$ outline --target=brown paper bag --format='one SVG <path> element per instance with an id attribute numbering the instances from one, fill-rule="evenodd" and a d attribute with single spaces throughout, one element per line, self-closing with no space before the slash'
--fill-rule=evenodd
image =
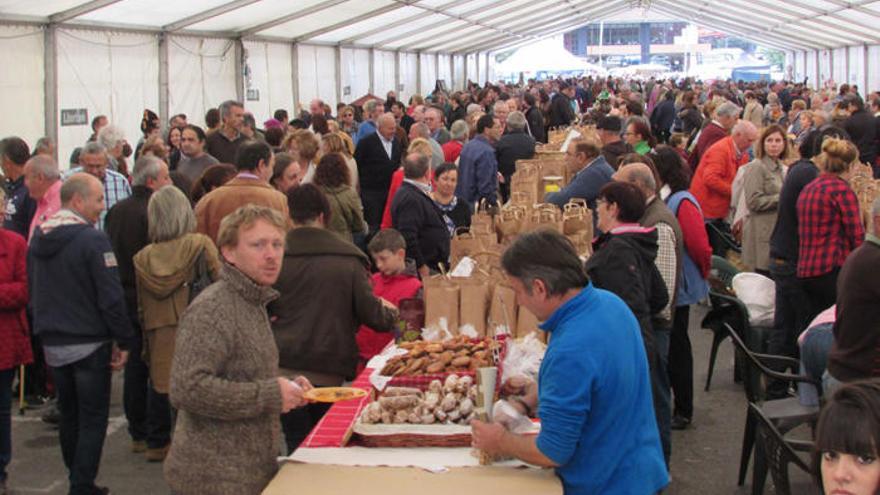
<path id="1" fill-rule="evenodd" d="M 484 247 L 481 241 L 472 233 L 461 227 L 456 230 L 454 235 L 450 241 L 450 258 L 451 266 L 454 268 L 461 259 L 466 256 L 470 256 L 475 253 L 483 251 Z"/>
<path id="2" fill-rule="evenodd" d="M 512 335 L 515 332 L 517 323 L 517 310 L 515 293 L 512 288 L 505 284 L 495 284 L 489 311 L 489 318 L 490 330 L 494 332 L 495 328 L 500 325 L 505 326 Z"/>
<path id="3" fill-rule="evenodd" d="M 474 233 L 493 231 L 494 229 L 494 207 L 488 204 L 484 198 L 477 205 L 476 210 L 472 216 L 470 230 Z"/>
<path id="4" fill-rule="evenodd" d="M 532 211 L 528 222 L 525 221 L 520 233 L 525 233 L 540 229 L 546 228 L 554 230 L 560 233 L 563 233 L 563 226 L 562 213 L 555 205 L 549 204 L 541 204 L 535 206 Z"/>
<path id="5" fill-rule="evenodd" d="M 477 276 L 466 278 L 454 278 L 460 289 L 460 301 L 459 326 L 468 325 L 472 325 L 480 338 L 486 336 L 486 330 L 487 318 L 489 307 L 489 300 L 490 286 L 486 277 Z"/>
<path id="6" fill-rule="evenodd" d="M 568 203 L 564 205 L 563 215 L 564 229 L 564 234 L 569 235 L 586 232 L 589 240 L 593 238 L 593 219 L 592 212 L 586 205 L 585 199 L 575 198 Z"/>
<path id="7" fill-rule="evenodd" d="M 516 237 L 520 232 L 523 222 L 525 218 L 527 209 L 521 206 L 509 205 L 502 209 L 496 221 L 496 229 L 500 242 L 504 243 Z"/>
<path id="8" fill-rule="evenodd" d="M 518 315 L 516 332 L 514 334 L 515 338 L 520 338 L 534 332 L 542 333 L 538 327 L 539 322 L 533 313 L 523 306 L 518 306 Z"/>
<path id="9" fill-rule="evenodd" d="M 442 276 L 428 278 L 423 281 L 425 305 L 425 327 L 438 325 L 442 317 L 447 321 L 447 329 L 454 335 L 458 334 L 459 305 L 460 290 L 458 285 L 447 278 Z"/>
<path id="10" fill-rule="evenodd" d="M 530 205 L 539 202 L 543 200 L 543 184 L 541 177 L 540 166 L 537 164 L 524 164 L 515 172 L 511 178 L 511 193 L 516 192 L 521 192 L 526 194 L 528 198 L 526 204 Z"/>

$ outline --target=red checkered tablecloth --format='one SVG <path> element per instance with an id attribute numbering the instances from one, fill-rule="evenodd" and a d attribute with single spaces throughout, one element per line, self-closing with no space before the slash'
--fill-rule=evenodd
<path id="1" fill-rule="evenodd" d="M 347 442 L 353 426 L 363 408 L 371 401 L 369 392 L 368 395 L 361 398 L 335 403 L 318 423 L 302 444 L 302 447 L 343 447 Z M 369 379 L 374 370 L 366 367 L 350 386 L 371 392 L 372 388 Z"/>

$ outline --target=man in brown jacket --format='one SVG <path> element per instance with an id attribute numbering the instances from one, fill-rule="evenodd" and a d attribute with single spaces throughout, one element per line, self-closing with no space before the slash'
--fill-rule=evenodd
<path id="1" fill-rule="evenodd" d="M 396 321 L 397 311 L 391 304 L 374 296 L 369 279 L 369 259 L 358 248 L 326 228 L 330 215 L 329 201 L 315 185 L 305 184 L 289 192 L 289 202 L 294 228 L 288 232 L 281 275 L 274 286 L 281 296 L 269 306 L 278 353 L 282 376 L 304 375 L 316 386 L 340 386 L 344 380 L 353 378 L 358 360 L 358 349 L 355 337 L 358 328 L 362 323 L 378 331 L 390 331 Z M 310 404 L 305 407 L 282 416 L 282 423 L 289 451 L 294 451 L 328 409 L 330 405 Z"/>
<path id="2" fill-rule="evenodd" d="M 226 263 L 221 271 L 220 280 L 203 290 L 188 308 L 179 324 L 171 373 L 170 401 L 179 411 L 171 448 L 164 465 L 165 477 L 173 493 L 181 495 L 258 495 L 277 472 L 276 456 L 280 438 L 279 415 L 304 404 L 303 392 L 311 388 L 309 381 L 299 376 L 294 382 L 278 376 L 278 357 L 265 305 L 279 296 L 271 287 L 280 273 L 286 228 L 285 218 L 270 208 L 248 204 L 227 216 L 222 223 L 219 235 L 219 248 Z"/>
<path id="3" fill-rule="evenodd" d="M 274 156 L 269 145 L 261 141 L 251 140 L 242 144 L 237 155 L 236 164 L 239 174 L 227 183 L 204 196 L 196 205 L 195 210 L 198 232 L 207 235 L 216 243 L 220 223 L 224 217 L 246 204 L 254 204 L 271 208 L 280 212 L 284 219 L 288 218 L 288 210 L 285 195 L 272 188 L 269 183 L 274 167 Z"/>

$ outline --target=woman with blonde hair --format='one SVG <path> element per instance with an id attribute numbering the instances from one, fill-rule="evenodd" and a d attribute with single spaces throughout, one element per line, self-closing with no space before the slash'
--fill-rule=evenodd
<path id="1" fill-rule="evenodd" d="M 196 232 L 196 219 L 189 201 L 183 193 L 173 186 L 165 186 L 151 196 L 147 210 L 149 244 L 135 255 L 133 260 L 135 270 L 139 313 L 144 335 L 144 356 L 150 372 L 150 387 L 147 413 L 159 428 L 153 445 L 148 445 L 146 456 L 149 461 L 158 462 L 163 461 L 169 448 L 172 427 L 171 412 L 168 396 L 171 365 L 174 354 L 178 320 L 199 291 L 218 278 L 220 267 L 218 251 L 210 238 Z"/>
<path id="2" fill-rule="evenodd" d="M 745 170 L 743 180 L 742 192 L 747 210 L 743 223 L 742 236 L 742 262 L 751 270 L 767 274 L 770 261 L 769 257 L 770 239 L 777 218 L 779 198 L 784 176 L 784 163 L 790 155 L 790 145 L 784 129 L 777 125 L 772 125 L 764 129 L 755 145 L 755 160 L 744 166 Z"/>
<path id="3" fill-rule="evenodd" d="M 282 148 L 286 150 L 293 155 L 303 171 L 301 183 L 307 183 L 311 182 L 314 176 L 316 166 L 315 162 L 320 148 L 319 138 L 311 131 L 304 129 L 293 131 L 282 143 Z"/>
<path id="4" fill-rule="evenodd" d="M 346 133 L 336 132 L 323 136 L 321 147 L 322 154 L 339 153 L 345 161 L 349 171 L 351 186 L 355 191 L 359 191 L 358 172 L 358 167 L 353 155 L 351 139 Z"/>
<path id="5" fill-rule="evenodd" d="M 403 167 L 401 166 L 393 174 L 383 214 L 381 226 L 381 229 L 392 228 L 392 223 L 390 209 L 394 196 L 402 184 L 404 179 Z M 424 138 L 416 138 L 408 146 L 406 155 L 413 153 L 418 153 L 431 158 L 433 153 L 433 149 L 429 141 Z M 429 172 L 429 177 L 433 183 L 433 168 Z"/>

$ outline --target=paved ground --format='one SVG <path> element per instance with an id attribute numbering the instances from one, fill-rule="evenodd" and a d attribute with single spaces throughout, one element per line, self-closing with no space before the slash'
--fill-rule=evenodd
<path id="1" fill-rule="evenodd" d="M 694 423 L 689 430 L 673 433 L 672 483 L 667 493 L 673 495 L 750 494 L 750 486 L 736 487 L 736 481 L 746 406 L 742 387 L 733 383 L 732 363 L 733 359 L 732 345 L 727 341 L 721 348 L 711 391 L 703 393 L 711 334 L 708 330 L 697 329 L 702 311 L 695 311 L 692 320 L 691 338 L 694 344 L 696 390 Z M 29 411 L 24 417 L 14 412 L 13 427 L 14 455 L 9 469 L 11 490 L 17 494 L 66 494 L 66 477 L 57 440 L 57 431 L 39 421 L 39 411 Z M 111 417 L 98 484 L 109 486 L 115 495 L 164 495 L 169 493 L 162 476 L 161 465 L 147 463 L 141 455 L 131 454 L 121 404 L 121 376 L 115 378 Z M 799 475 L 792 467 L 792 477 L 795 482 L 792 493 L 805 494 L 816 493 L 807 477 Z M 765 492 L 772 493 L 772 484 L 768 482 Z"/>

